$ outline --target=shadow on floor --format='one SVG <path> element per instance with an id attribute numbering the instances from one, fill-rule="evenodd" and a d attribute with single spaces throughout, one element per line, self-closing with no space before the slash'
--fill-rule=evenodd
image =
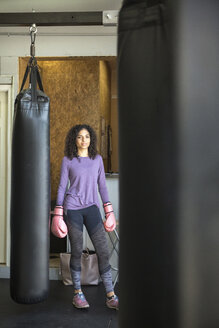
<path id="1" fill-rule="evenodd" d="M 90 309 L 75 309 L 71 303 L 72 299 L 72 286 L 64 286 L 61 281 L 50 281 L 50 293 L 48 299 L 41 303 L 30 305 L 23 305 L 15 303 L 10 297 L 9 279 L 0 279 L 0 323 L 1 328 L 66 328 L 118 328 L 118 311 L 107 308 L 105 304 L 105 293 L 102 283 L 97 286 L 83 286 L 83 291 L 90 305 Z M 118 295 L 118 286 L 116 286 L 115 291 Z"/>

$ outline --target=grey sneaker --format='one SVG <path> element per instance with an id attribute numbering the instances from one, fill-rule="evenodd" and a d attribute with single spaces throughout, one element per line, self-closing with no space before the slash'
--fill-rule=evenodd
<path id="1" fill-rule="evenodd" d="M 111 296 L 113 297 L 107 298 L 106 303 L 107 307 L 110 308 L 114 309 L 119 310 L 119 300 L 117 296 L 115 295 Z"/>
<path id="2" fill-rule="evenodd" d="M 73 302 L 73 305 L 77 308 L 88 308 L 89 306 L 89 305 L 83 293 L 84 292 L 80 292 L 75 294 L 74 293 L 72 304 Z"/>

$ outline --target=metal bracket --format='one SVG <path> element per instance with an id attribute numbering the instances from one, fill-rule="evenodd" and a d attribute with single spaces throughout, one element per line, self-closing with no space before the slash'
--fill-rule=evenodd
<path id="1" fill-rule="evenodd" d="M 109 11 L 103 11 L 102 16 L 102 21 L 104 26 L 116 26 L 118 23 L 118 15 L 119 11 L 117 10 L 113 10 Z"/>
<path id="2" fill-rule="evenodd" d="M 31 12 L 19 13 L 0 13 L 0 26 L 30 26 L 34 21 L 37 26 L 87 26 L 102 25 L 102 12 Z"/>

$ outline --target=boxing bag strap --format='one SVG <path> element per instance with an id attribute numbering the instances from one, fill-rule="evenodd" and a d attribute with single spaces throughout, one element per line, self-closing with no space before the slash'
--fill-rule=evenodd
<path id="1" fill-rule="evenodd" d="M 30 77 L 31 91 L 31 100 L 32 102 L 36 102 L 37 100 L 37 96 L 36 92 L 37 88 L 37 81 L 36 66 L 32 66 L 34 67 L 31 67 Z"/>
<path id="2" fill-rule="evenodd" d="M 36 66 L 37 79 L 38 85 L 41 91 L 44 92 L 44 91 L 43 87 L 42 82 L 39 71 L 38 66 Z"/>
<path id="3" fill-rule="evenodd" d="M 39 87 L 39 88 L 43 93 L 44 91 L 41 78 L 40 75 L 39 70 L 38 68 L 36 59 L 34 58 L 31 57 L 27 65 L 26 69 L 22 83 L 20 90 L 20 92 L 22 91 L 28 76 L 30 70 L 31 68 L 31 72 L 35 66 L 36 69 L 35 76 L 36 81 L 37 80 Z M 33 58 L 34 59 L 34 63 L 33 60 Z M 31 77 L 30 80 L 31 82 Z"/>
<path id="4" fill-rule="evenodd" d="M 31 63 L 32 59 L 33 58 L 31 58 L 28 63 L 26 69 L 22 83 L 20 90 L 20 93 L 22 91 L 28 75 L 29 73 Z"/>

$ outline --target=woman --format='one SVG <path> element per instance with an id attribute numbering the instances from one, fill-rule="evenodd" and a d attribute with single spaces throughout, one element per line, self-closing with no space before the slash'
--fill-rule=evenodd
<path id="1" fill-rule="evenodd" d="M 74 288 L 73 305 L 78 308 L 88 308 L 89 305 L 81 289 L 80 279 L 81 263 L 81 256 L 83 248 L 83 224 L 85 225 L 98 257 L 99 272 L 106 291 L 106 305 L 110 308 L 118 309 L 118 297 L 115 295 L 112 282 L 111 268 L 109 262 L 108 245 L 105 231 L 106 227 L 105 223 L 111 219 L 109 218 L 103 223 L 99 209 L 98 192 L 98 188 L 104 207 L 105 213 L 107 213 L 107 209 L 109 202 L 108 192 L 106 186 L 105 175 L 102 157 L 97 153 L 96 144 L 96 135 L 92 128 L 88 125 L 76 125 L 71 128 L 66 136 L 65 149 L 65 156 L 62 161 L 60 183 L 58 188 L 57 203 L 56 207 L 63 206 L 66 217 L 66 221 L 71 247 L 71 256 L 70 267 Z M 107 231 L 112 231 L 116 225 L 113 213 L 113 211 L 110 224 L 111 228 Z M 68 181 L 70 181 L 70 186 L 66 192 Z"/>

